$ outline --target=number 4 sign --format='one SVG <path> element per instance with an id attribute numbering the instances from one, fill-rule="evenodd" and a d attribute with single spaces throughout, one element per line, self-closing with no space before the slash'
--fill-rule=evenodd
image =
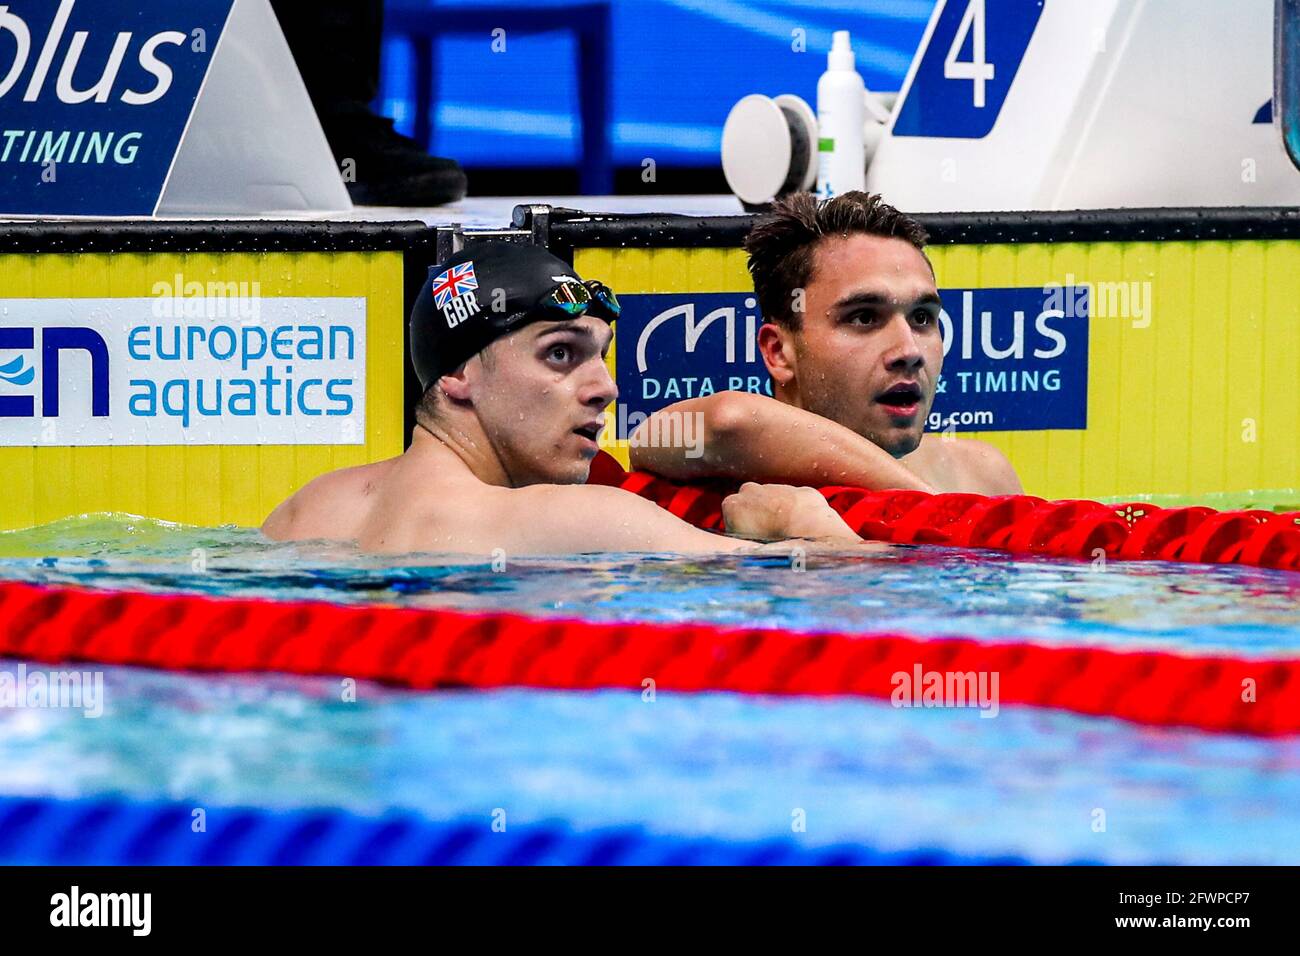
<path id="1" fill-rule="evenodd" d="M 985 82 L 995 79 L 995 65 L 986 61 L 985 0 L 970 0 L 945 60 L 943 75 L 945 79 L 967 79 L 973 81 L 973 107 L 983 109 L 986 104 Z M 957 59 L 969 36 L 973 47 L 972 60 L 963 62 Z"/>
<path id="2" fill-rule="evenodd" d="M 942 0 L 931 20 L 918 62 L 908 85 L 892 131 L 894 136 L 982 138 L 992 130 L 1042 13 L 1045 0 Z"/>

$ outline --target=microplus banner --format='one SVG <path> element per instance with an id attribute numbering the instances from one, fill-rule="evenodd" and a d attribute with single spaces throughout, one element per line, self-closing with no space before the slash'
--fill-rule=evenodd
<path id="1" fill-rule="evenodd" d="M 0 214 L 149 216 L 155 212 L 235 0 L 9 0 L 0 6 Z"/>
<path id="2" fill-rule="evenodd" d="M 1087 428 L 1090 287 L 1082 286 L 940 290 L 945 307 L 939 316 L 944 356 L 928 430 L 999 431 L 1081 430 Z M 772 395 L 772 383 L 755 343 L 762 318 L 752 293 L 630 293 L 619 296 L 623 307 L 617 326 L 617 384 L 630 422 L 681 400 L 730 389 Z"/>

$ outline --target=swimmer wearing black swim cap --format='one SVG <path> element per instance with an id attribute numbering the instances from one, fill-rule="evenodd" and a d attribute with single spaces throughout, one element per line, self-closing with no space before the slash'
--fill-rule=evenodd
<path id="1" fill-rule="evenodd" d="M 419 380 L 425 389 L 499 338 L 535 321 L 563 322 L 590 315 L 612 324 L 621 310 L 615 294 L 600 282 L 580 280 L 568 264 L 538 246 L 487 240 L 466 249 L 432 270 L 415 303 L 410 322 L 411 357 Z"/>
<path id="2" fill-rule="evenodd" d="M 754 543 L 698 530 L 648 501 L 621 489 L 584 484 L 597 449 L 606 408 L 618 395 L 605 361 L 620 308 L 616 295 L 600 282 L 583 280 L 568 263 L 535 246 L 498 241 L 476 242 L 431 270 L 410 316 L 410 352 L 423 392 L 410 447 L 399 457 L 320 476 L 276 509 L 263 525 L 263 532 L 276 540 L 318 538 L 356 541 L 364 550 L 394 552 L 432 551 L 502 555 L 604 551 L 716 552 L 752 548 Z M 749 487 L 724 504 L 729 529 L 758 538 L 827 538 L 840 545 L 860 541 L 816 491 L 773 485 Z"/>
<path id="3" fill-rule="evenodd" d="M 512 485 L 585 481 L 604 420 L 603 409 L 618 396 L 604 359 L 621 306 L 613 292 L 600 282 L 584 282 L 569 264 L 537 246 L 488 241 L 474 244 L 432 270 L 414 305 L 410 322 L 411 359 L 425 393 L 417 411 L 417 422 L 431 430 L 453 426 L 458 413 L 471 409 Z"/>

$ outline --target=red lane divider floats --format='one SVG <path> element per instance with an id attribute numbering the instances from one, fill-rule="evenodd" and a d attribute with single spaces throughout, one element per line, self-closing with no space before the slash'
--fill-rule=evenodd
<path id="1" fill-rule="evenodd" d="M 1233 563 L 1300 571 L 1300 512 L 1280 514 L 1264 511 L 1218 512 L 1206 507 L 1163 508 L 1147 503 L 1108 505 L 1085 500 L 1049 501 L 1028 495 L 991 497 L 973 494 L 928 494 L 917 491 L 873 491 L 839 486 L 819 489 L 852 529 L 866 539 L 897 543 L 925 543 L 1064 557 L 1146 559 L 1209 563 Z M 642 472 L 625 472 L 613 458 L 603 453 L 593 464 L 590 482 L 626 488 L 696 525 L 711 530 L 722 530 L 721 502 L 730 490 L 720 485 L 683 486 Z"/>
<path id="2" fill-rule="evenodd" d="M 733 629 L 705 625 L 593 623 L 453 611 L 87 590 L 0 582 L 0 654 L 54 664 L 73 661 L 195 671 L 271 672 L 370 679 L 417 689 L 448 687 L 641 688 L 651 679 L 658 690 L 719 691 L 789 695 L 846 695 L 890 699 L 903 685 L 902 674 L 913 682 L 907 700 L 924 705 L 923 689 L 934 675 L 984 675 L 988 689 L 997 674 L 997 705 L 1032 705 L 1149 724 L 1268 736 L 1300 733 L 1300 660 L 1259 660 L 980 641 L 965 638 L 923 639 L 901 635 L 801 634 L 768 629 Z"/>

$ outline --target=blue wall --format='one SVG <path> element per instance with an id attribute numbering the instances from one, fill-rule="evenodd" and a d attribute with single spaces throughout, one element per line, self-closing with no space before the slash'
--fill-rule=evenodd
<path id="1" fill-rule="evenodd" d="M 870 89 L 893 90 L 901 83 L 934 4 L 932 0 L 612 0 L 611 124 L 615 165 L 637 166 L 650 155 L 661 165 L 710 166 L 717 164 L 722 124 L 733 102 L 748 93 L 796 93 L 812 103 L 833 29 L 851 30 L 859 69 Z M 507 50 L 494 54 L 490 35 L 439 37 L 433 153 L 456 158 L 467 166 L 574 166 L 580 151 L 574 38 L 564 32 L 512 36 L 509 16 L 501 16 Z M 386 37 L 379 109 L 397 120 L 398 130 L 409 134 L 413 127 L 412 43 L 390 31 Z M 501 7 L 489 0 L 427 0 L 433 19 L 439 6 Z M 794 30 L 805 30 L 807 52 L 792 51 Z M 535 8 L 539 0 L 516 0 Z M 564 8 L 564 1 L 545 5 Z"/>

